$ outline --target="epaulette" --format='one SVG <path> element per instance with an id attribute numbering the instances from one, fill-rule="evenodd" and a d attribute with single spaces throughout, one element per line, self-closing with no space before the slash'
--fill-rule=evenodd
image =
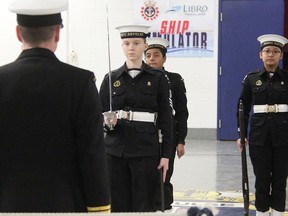
<path id="1" fill-rule="evenodd" d="M 242 85 L 245 81 L 245 79 L 246 79 L 248 75 L 245 75 L 245 76 L 242 81 Z"/>
<path id="2" fill-rule="evenodd" d="M 122 74 L 123 73 L 124 73 L 126 68 L 125 65 L 121 66 L 120 68 L 112 70 L 112 71 L 107 73 L 106 76 L 109 76 L 109 73 L 111 73 L 112 80 L 114 79 L 118 79 Z"/>
<path id="3" fill-rule="evenodd" d="M 254 74 L 261 72 L 261 70 L 259 68 L 258 70 L 250 72 L 251 73 L 247 73 L 249 74 L 247 75 Z"/>
<path id="4" fill-rule="evenodd" d="M 263 71 L 259 69 L 258 70 L 250 72 L 246 75 L 245 76 L 242 81 L 243 84 L 245 80 L 248 76 L 253 75 L 260 73 L 263 73 Z"/>

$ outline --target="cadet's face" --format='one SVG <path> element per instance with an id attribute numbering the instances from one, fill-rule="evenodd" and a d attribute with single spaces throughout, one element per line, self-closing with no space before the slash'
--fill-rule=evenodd
<path id="1" fill-rule="evenodd" d="M 141 59 L 142 61 L 143 54 L 147 46 L 147 44 L 145 43 L 143 38 L 124 38 L 126 39 L 122 39 L 122 47 L 125 55 L 127 59 L 133 61 Z"/>
<path id="2" fill-rule="evenodd" d="M 273 66 L 277 66 L 279 62 L 282 58 L 283 54 L 280 48 L 279 48 L 275 46 L 267 46 L 263 48 L 263 49 L 259 54 L 259 55 L 262 60 L 264 64 L 264 66 L 273 67 Z"/>
<path id="3" fill-rule="evenodd" d="M 157 48 L 154 48 L 147 50 L 145 56 L 145 60 L 147 64 L 154 68 L 157 68 L 162 69 L 164 64 L 166 60 L 166 56 L 164 57 L 160 50 Z"/>

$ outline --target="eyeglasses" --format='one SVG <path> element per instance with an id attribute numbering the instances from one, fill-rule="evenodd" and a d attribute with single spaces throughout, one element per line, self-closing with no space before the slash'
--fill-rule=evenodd
<path id="1" fill-rule="evenodd" d="M 279 50 L 273 50 L 265 49 L 267 50 L 262 50 L 262 54 L 263 53 L 266 55 L 271 55 L 269 54 L 276 55 L 281 53 L 281 51 Z"/>

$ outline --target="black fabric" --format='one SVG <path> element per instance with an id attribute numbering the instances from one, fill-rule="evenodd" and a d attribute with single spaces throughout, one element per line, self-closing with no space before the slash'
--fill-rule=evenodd
<path id="1" fill-rule="evenodd" d="M 286 188 L 286 184 L 288 164 L 288 146 L 284 146 L 278 147 L 273 146 L 273 138 L 270 132 L 269 134 L 268 132 L 264 146 L 256 146 L 250 145 L 249 148 L 250 156 L 253 167 L 254 173 L 256 177 L 255 184 L 256 190 L 255 194 L 256 198 L 255 205 L 258 210 L 263 212 L 268 211 L 270 207 L 278 211 L 285 212 Z"/>
<path id="2" fill-rule="evenodd" d="M 288 73 L 278 67 L 273 76 L 269 78 L 269 72 L 264 69 L 249 73 L 245 78 L 243 82 L 243 88 L 239 100 L 242 100 L 244 109 L 245 121 L 245 127 L 247 130 L 249 122 L 250 129 L 248 140 L 251 160 L 256 178 L 255 186 L 256 192 L 256 209 L 263 212 L 268 211 L 270 207 L 281 212 L 285 210 L 287 167 L 288 162 L 287 158 L 288 150 L 288 112 L 272 113 L 253 113 L 252 109 L 254 105 L 261 105 L 288 104 Z"/>
<path id="3" fill-rule="evenodd" d="M 263 105 L 267 104 L 271 105 L 276 104 L 288 104 L 288 73 L 278 68 L 273 76 L 274 77 L 269 78 L 268 72 L 264 69 L 250 73 L 246 76 L 243 82 L 243 88 L 239 100 L 242 100 L 243 105 L 244 109 L 245 123 L 245 127 L 247 130 L 249 119 L 250 119 L 250 129 L 249 141 L 250 145 L 264 145 L 266 135 L 269 129 L 273 130 L 273 135 L 275 138 L 273 141 L 274 145 L 288 145 L 288 133 L 285 132 L 288 130 L 288 113 L 260 113 L 252 114 L 250 118 L 250 112 L 252 109 L 253 105 Z M 238 111 L 237 114 L 238 117 Z M 239 121 L 238 124 L 239 127 Z"/>
<path id="4" fill-rule="evenodd" d="M 122 39 L 129 38 L 141 38 L 146 39 L 144 38 L 150 37 L 150 33 L 138 32 L 124 32 L 120 33 L 121 40 Z"/>
<path id="5" fill-rule="evenodd" d="M 57 25 L 62 23 L 62 21 L 61 14 L 59 13 L 55 14 L 49 15 L 25 15 L 17 14 L 17 21 L 19 25 L 26 27 L 40 27 Z"/>
<path id="6" fill-rule="evenodd" d="M 172 209 L 172 204 L 174 200 L 173 195 L 173 186 L 171 182 L 172 174 L 173 176 L 175 155 L 177 145 L 180 143 L 184 145 L 185 144 L 185 140 L 187 133 L 187 121 L 189 113 L 187 107 L 186 88 L 184 82 L 182 78 L 179 74 L 165 71 L 168 77 L 172 94 L 172 102 L 175 113 L 173 117 L 173 148 L 171 156 L 169 159 L 169 168 L 166 175 L 166 180 L 164 184 L 165 208 L 166 209 Z M 155 210 L 161 210 L 160 187 L 160 183 L 157 188 L 157 194 L 156 199 Z"/>
<path id="7" fill-rule="evenodd" d="M 159 161 L 160 147 L 158 133 L 159 128 L 163 134 L 163 139 L 161 157 L 166 158 L 170 158 L 172 151 L 172 109 L 169 103 L 169 91 L 168 82 L 165 75 L 162 71 L 155 70 L 143 62 L 140 72 L 134 79 L 128 74 L 126 64 L 111 73 L 112 93 L 112 110 L 138 111 L 143 112 L 158 113 L 157 124 L 150 122 L 132 121 L 121 119 L 118 120 L 114 130 L 108 130 L 105 137 L 106 151 L 110 156 L 109 163 L 112 197 L 111 207 L 113 211 L 124 211 L 150 212 L 154 210 L 154 201 L 156 194 L 157 181 L 159 181 L 157 168 Z M 108 111 L 110 106 L 109 95 L 109 75 L 107 74 L 102 82 L 100 90 L 100 94 L 103 107 L 103 112 Z"/>
<path id="8" fill-rule="evenodd" d="M 162 157 L 168 158 L 171 156 L 172 148 L 172 109 L 169 103 L 169 89 L 167 80 L 163 72 L 155 70 L 143 62 L 143 65 L 139 74 L 133 79 L 127 72 L 126 64 L 111 73 L 112 83 L 112 104 L 113 110 L 139 111 L 143 112 L 158 113 L 157 125 L 151 122 L 147 122 L 131 121 L 122 119 L 118 121 L 113 131 L 107 131 L 105 138 L 106 149 L 107 153 L 116 156 L 136 157 L 149 156 L 159 156 L 159 146 L 158 129 L 161 129 L 163 135 L 162 153 Z M 103 106 L 103 112 L 109 111 L 110 107 L 109 96 L 109 75 L 107 74 L 102 82 L 100 90 L 101 101 Z"/>
<path id="9" fill-rule="evenodd" d="M 159 180 L 157 167 L 159 162 L 159 157 L 139 157 L 131 158 L 108 155 L 108 164 L 110 176 L 111 186 L 111 212 L 151 212 L 154 210 L 154 206 L 155 192 L 157 184 Z"/>
<path id="10" fill-rule="evenodd" d="M 1 176 L 0 181 L 0 212 L 83 212 L 87 211 L 86 207 L 96 207 L 110 204 L 108 177 L 103 137 L 101 106 L 94 80 L 94 73 L 60 62 L 50 50 L 39 48 L 33 48 L 24 50 L 16 61 L 10 64 L 0 67 L 0 169 Z"/>

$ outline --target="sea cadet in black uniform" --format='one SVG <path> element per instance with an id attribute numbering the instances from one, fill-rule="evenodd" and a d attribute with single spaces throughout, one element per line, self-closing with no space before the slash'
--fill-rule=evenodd
<path id="1" fill-rule="evenodd" d="M 288 41 L 287 39 L 281 36 L 272 34 L 257 37 L 262 47 L 259 55 L 264 64 L 263 68 L 254 72 L 250 73 L 244 78 L 242 91 L 239 99 L 243 102 L 246 127 L 247 129 L 250 112 L 252 110 L 250 122 L 249 147 L 250 156 L 256 179 L 255 183 L 256 195 L 255 205 L 257 210 L 257 216 L 268 216 L 270 207 L 272 210 L 272 216 L 284 216 L 286 193 L 286 187 L 288 156 L 288 86 L 288 73 L 282 70 L 279 66 L 279 62 L 282 58 L 283 54 L 283 47 Z M 241 144 L 238 138 L 237 143 Z"/>
<path id="2" fill-rule="evenodd" d="M 147 41 L 148 47 L 145 52 L 145 59 L 147 64 L 154 68 L 160 69 L 167 75 L 169 79 L 172 96 L 172 101 L 174 110 L 173 115 L 173 147 L 172 154 L 169 161 L 169 168 L 167 173 L 166 180 L 164 185 L 165 203 L 165 209 L 170 209 L 172 208 L 171 204 L 173 203 L 173 186 L 170 181 L 173 173 L 174 168 L 175 152 L 177 153 L 178 158 L 180 158 L 184 155 L 185 151 L 185 140 L 187 133 L 187 124 L 188 114 L 186 92 L 184 81 L 180 74 L 166 71 L 164 67 L 164 62 L 165 64 L 167 58 L 166 54 L 169 43 L 166 39 L 160 38 L 148 38 Z M 161 205 L 160 194 L 156 201 L 156 209 L 159 210 Z"/>
<path id="3" fill-rule="evenodd" d="M 0 185 L 0 212 L 109 212 L 110 206 L 110 199 L 107 168 L 103 132 L 103 120 L 100 100 L 98 94 L 93 73 L 64 63 L 58 60 L 54 53 L 58 43 L 62 21 L 60 12 L 66 9 L 69 1 L 63 0 L 15 0 L 10 5 L 10 11 L 17 13 L 17 36 L 22 45 L 22 51 L 19 57 L 13 62 L 0 67 Z"/>
<path id="4" fill-rule="evenodd" d="M 172 111 L 169 101 L 169 91 L 168 82 L 163 72 L 160 71 L 156 72 L 149 66 L 142 61 L 143 55 L 147 45 L 145 40 L 148 34 L 148 30 L 150 26 L 136 25 L 125 25 L 117 28 L 120 32 L 122 40 L 122 46 L 126 59 L 124 65 L 105 76 L 100 89 L 100 94 L 104 112 L 110 112 L 110 102 L 112 102 L 112 110 L 115 114 L 114 127 L 107 130 L 105 138 L 111 182 L 111 208 L 112 212 L 150 212 L 154 211 L 154 201 L 159 180 L 159 170 L 163 168 L 163 181 L 167 173 L 169 159 L 172 149 Z M 158 129 L 162 130 L 163 136 L 162 151 L 159 160 L 159 148 Z M 112 101 L 109 100 L 109 74 L 111 77 Z M 161 124 L 161 128 L 157 127 Z"/>

